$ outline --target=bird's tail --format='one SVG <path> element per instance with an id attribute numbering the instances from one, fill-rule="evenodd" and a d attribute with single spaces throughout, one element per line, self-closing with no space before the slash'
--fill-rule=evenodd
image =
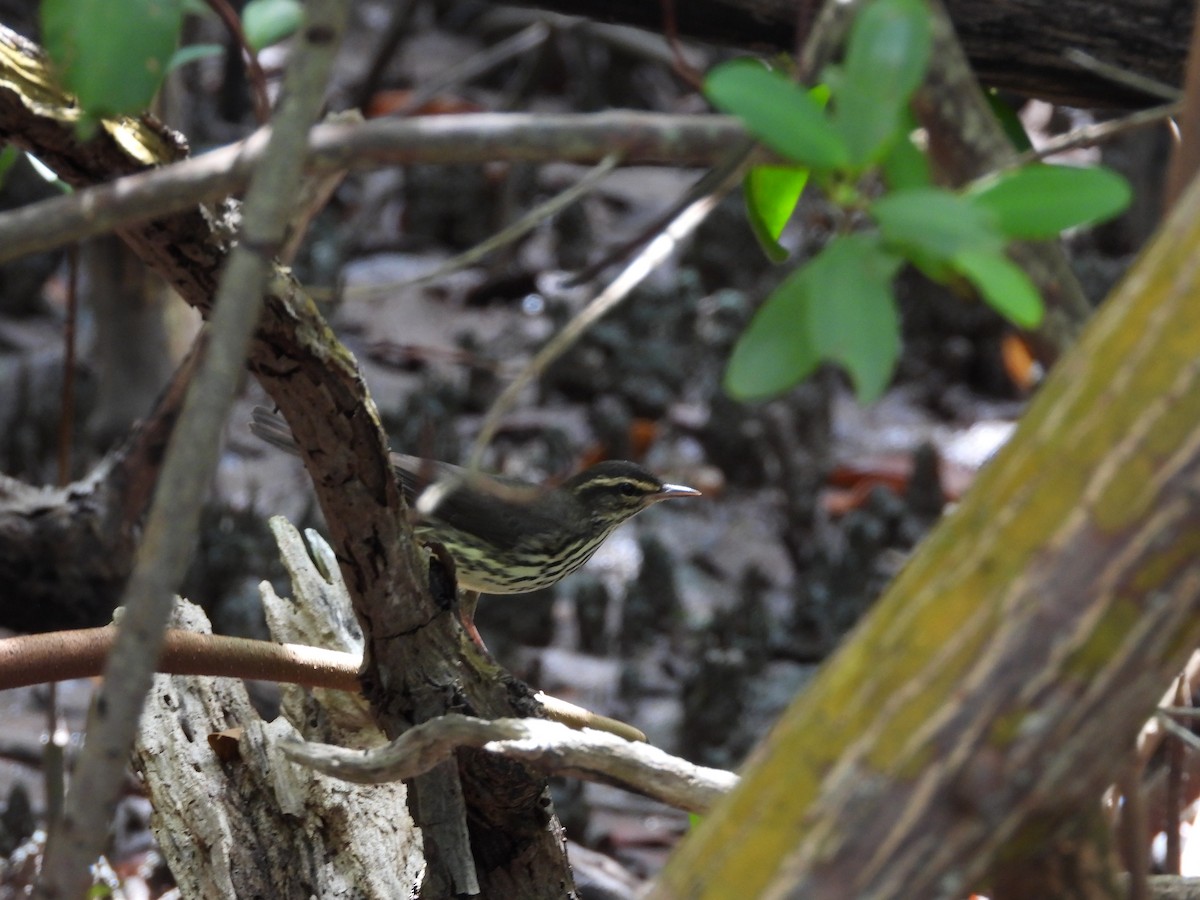
<path id="1" fill-rule="evenodd" d="M 250 431 L 261 439 L 270 444 L 294 455 L 299 455 L 299 448 L 287 424 L 282 417 L 262 406 L 256 406 L 252 412 L 252 420 L 249 425 Z"/>

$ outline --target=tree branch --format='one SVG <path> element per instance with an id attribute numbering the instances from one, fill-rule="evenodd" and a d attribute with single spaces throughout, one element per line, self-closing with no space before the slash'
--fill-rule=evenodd
<path id="1" fill-rule="evenodd" d="M 591 114 L 534 115 L 526 114 L 476 114 L 319 125 L 311 130 L 305 171 L 317 176 L 343 170 L 362 170 L 396 165 L 480 163 L 498 161 L 597 163 L 616 152 L 624 165 L 707 165 L 721 159 L 746 132 L 732 117 L 671 115 L 625 111 L 610 111 Z M 0 214 L 0 263 L 165 215 L 192 210 L 199 203 L 216 201 L 244 189 L 251 170 L 263 156 L 268 133 L 262 130 L 246 140 L 166 167 L 142 172 Z"/>
<path id="2" fill-rule="evenodd" d="M 366 751 L 313 743 L 290 742 L 279 745 L 282 752 L 294 761 L 331 776 L 361 784 L 376 784 L 410 779 L 435 767 L 464 747 L 478 748 L 531 764 L 552 774 L 613 784 L 684 810 L 703 814 L 738 782 L 734 773 L 694 765 L 647 744 L 634 743 L 604 732 L 591 730 L 577 731 L 559 723 L 536 719 L 508 719 L 484 720 L 452 713 L 418 725 L 387 745 Z"/>
<path id="3" fill-rule="evenodd" d="M 194 545 L 201 505 L 216 467 L 220 431 L 237 388 L 248 347 L 262 307 L 262 296 L 275 250 L 282 242 L 294 192 L 299 183 L 305 135 L 321 109 L 325 85 L 344 24 L 345 6 L 335 0 L 307 0 L 301 43 L 287 72 L 284 95 L 268 147 L 269 164 L 256 171 L 248 193 L 241 239 L 223 275 L 211 322 L 209 349 L 191 384 L 174 431 L 124 599 L 125 613 L 88 721 L 86 742 L 61 820 L 51 829 L 36 897 L 75 898 L 84 894 L 90 881 L 89 866 L 101 852 L 121 786 L 124 769 L 170 615 L 172 593 L 183 576 Z"/>

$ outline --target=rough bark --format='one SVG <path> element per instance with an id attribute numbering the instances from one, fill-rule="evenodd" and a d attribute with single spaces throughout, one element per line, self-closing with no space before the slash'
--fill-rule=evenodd
<path id="1" fill-rule="evenodd" d="M 1106 63 L 1176 88 L 1182 83 L 1194 4 L 1187 0 L 957 0 L 946 2 L 958 33 L 979 78 L 988 85 L 1068 105 L 1104 107 L 1144 106 L 1153 101 L 1149 95 L 1093 73 L 1068 58 L 1065 51 L 1076 48 Z M 672 5 L 679 35 L 725 45 L 775 52 L 794 52 L 823 4 L 816 0 L 677 0 Z M 585 17 L 636 25 L 663 34 L 665 5 L 634 0 L 526 0 L 528 5 Z"/>
<path id="2" fill-rule="evenodd" d="M 193 353 L 179 368 L 150 416 L 125 442 L 86 477 L 63 488 L 40 488 L 0 475 L 0 626 L 23 632 L 40 632 L 107 625 L 132 567 L 139 522 L 150 499 L 165 448 L 197 356 Z"/>

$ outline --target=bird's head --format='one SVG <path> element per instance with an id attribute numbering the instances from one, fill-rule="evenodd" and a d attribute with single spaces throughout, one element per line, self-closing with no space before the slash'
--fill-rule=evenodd
<path id="1" fill-rule="evenodd" d="M 562 485 L 590 515 L 593 519 L 616 525 L 658 501 L 677 497 L 698 496 L 701 491 L 682 485 L 666 483 L 639 465 L 626 461 L 606 461 L 595 465 L 574 476 Z"/>

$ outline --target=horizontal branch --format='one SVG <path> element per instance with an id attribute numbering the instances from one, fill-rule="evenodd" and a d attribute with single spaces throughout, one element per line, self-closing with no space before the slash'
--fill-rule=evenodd
<path id="1" fill-rule="evenodd" d="M 494 161 L 595 163 L 616 152 L 624 165 L 708 166 L 720 160 L 747 136 L 735 118 L 715 115 L 667 115 L 630 111 L 607 111 L 602 113 L 549 115 L 487 113 L 374 120 L 369 122 L 324 124 L 312 129 L 305 169 L 312 174 L 418 164 L 476 164 Z M 158 169 L 139 173 L 0 214 L 0 262 L 71 243 L 121 227 L 192 209 L 199 203 L 217 201 L 241 190 L 266 144 L 267 133 L 261 130 L 246 140 Z"/>
<path id="2" fill-rule="evenodd" d="M 279 643 L 170 628 L 156 671 L 162 674 L 244 678 L 360 693 L 361 655 L 294 643 Z M 0 690 L 101 675 L 116 635 L 116 627 L 111 626 L 16 636 L 0 640 Z M 646 736 L 638 728 L 538 691 L 534 696 L 549 719 L 574 729 L 592 728 L 632 741 L 646 742 Z"/>
<path id="3" fill-rule="evenodd" d="M 276 681 L 354 692 L 359 692 L 358 672 L 361 660 L 353 655 L 317 647 L 270 642 L 172 629 L 167 632 L 166 643 L 156 671 L 166 674 L 234 677 Z M 101 673 L 116 634 L 116 626 L 19 636 L 0 640 L 0 690 L 54 681 L 95 676 Z"/>
<path id="4" fill-rule="evenodd" d="M 478 748 L 529 764 L 551 773 L 617 785 L 690 812 L 704 812 L 733 788 L 738 779 L 732 772 L 697 766 L 647 744 L 634 743 L 596 730 L 577 731 L 558 723 L 537 719 L 509 719 L 485 720 L 451 713 L 417 725 L 387 745 L 365 751 L 315 743 L 281 743 L 280 750 L 291 759 L 330 776 L 357 783 L 377 784 L 410 779 L 429 771 L 462 747 Z"/>

